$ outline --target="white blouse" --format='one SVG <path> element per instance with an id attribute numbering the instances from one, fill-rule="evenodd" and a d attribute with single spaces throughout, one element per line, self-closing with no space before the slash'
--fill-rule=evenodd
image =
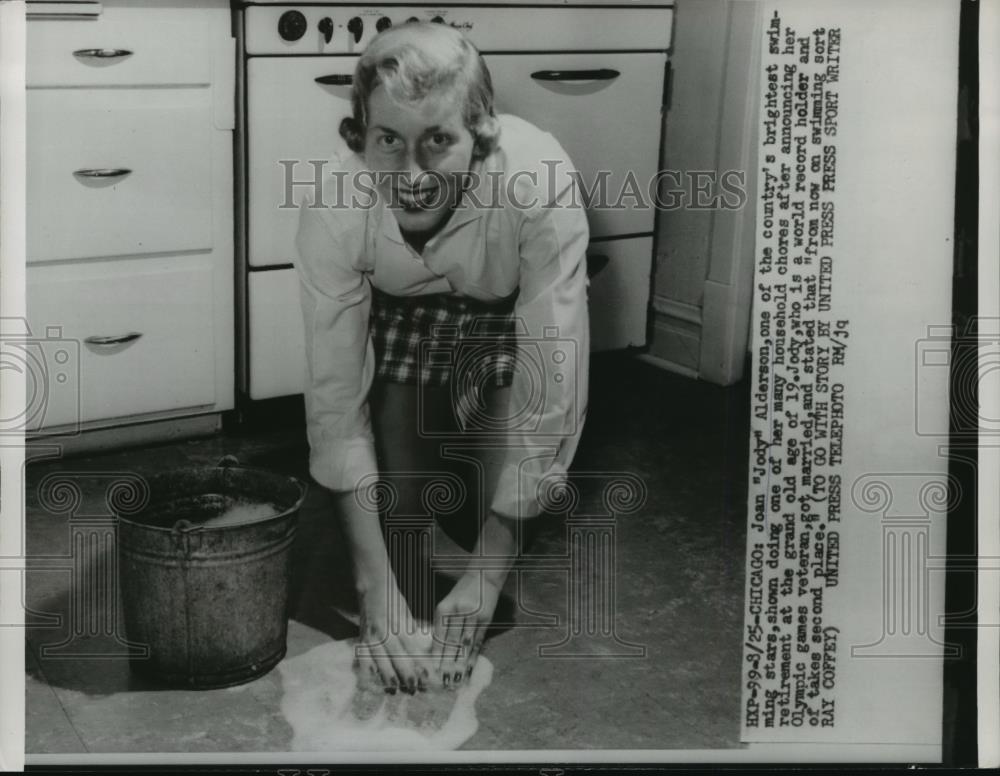
<path id="1" fill-rule="evenodd" d="M 500 147 L 478 165 L 479 182 L 467 191 L 447 222 L 418 255 L 403 239 L 391 210 L 369 185 L 352 185 L 353 173 L 365 170 L 355 154 L 336 161 L 350 175 L 325 180 L 321 198 L 302 205 L 297 240 L 301 303 L 306 335 L 307 373 L 305 396 L 311 476 L 332 490 L 352 490 L 378 473 L 367 401 L 376 365 L 369 325 L 371 286 L 399 297 L 446 292 L 486 301 L 501 301 L 519 290 L 514 309 L 519 359 L 510 390 L 511 413 L 499 483 L 491 502 L 492 511 L 514 519 L 538 515 L 549 489 L 564 478 L 577 448 L 586 415 L 589 351 L 586 259 L 589 231 L 573 167 L 555 137 L 514 116 L 501 115 Z"/>

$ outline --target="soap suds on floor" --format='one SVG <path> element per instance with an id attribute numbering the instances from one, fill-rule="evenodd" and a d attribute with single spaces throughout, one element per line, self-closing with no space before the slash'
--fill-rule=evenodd
<path id="1" fill-rule="evenodd" d="M 448 750 L 457 748 L 474 735 L 479 726 L 474 705 L 479 695 L 492 679 L 493 667 L 487 658 L 480 655 L 470 680 L 457 691 L 440 689 L 409 695 L 402 693 L 386 694 L 380 684 L 360 682 L 353 667 L 355 640 L 327 642 L 278 665 L 284 687 L 280 710 L 293 730 L 292 751 L 329 751 Z"/>

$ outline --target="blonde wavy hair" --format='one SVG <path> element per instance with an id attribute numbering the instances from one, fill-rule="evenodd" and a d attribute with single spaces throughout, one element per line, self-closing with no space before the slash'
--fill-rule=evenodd
<path id="1" fill-rule="evenodd" d="M 365 143 L 368 98 L 377 86 L 382 85 L 394 101 L 405 104 L 418 103 L 432 94 L 457 93 L 463 97 L 464 123 L 475 139 L 474 158 L 482 158 L 489 155 L 498 146 L 499 126 L 494 110 L 494 100 L 491 76 L 478 50 L 457 30 L 445 24 L 429 22 L 408 22 L 400 26 L 387 29 L 373 38 L 360 58 L 353 77 L 352 104 L 353 116 L 343 119 L 338 130 L 353 152 L 362 153 Z"/>

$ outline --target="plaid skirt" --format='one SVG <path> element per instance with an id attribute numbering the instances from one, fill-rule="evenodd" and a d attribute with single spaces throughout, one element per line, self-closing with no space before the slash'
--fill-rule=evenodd
<path id="1" fill-rule="evenodd" d="M 376 359 L 376 379 L 395 383 L 444 387 L 451 385 L 457 418 L 464 429 L 470 417 L 482 408 L 482 395 L 490 387 L 505 387 L 511 384 L 516 364 L 516 339 L 512 299 L 495 304 L 449 294 L 438 294 L 404 297 L 394 296 L 372 288 L 370 326 Z"/>

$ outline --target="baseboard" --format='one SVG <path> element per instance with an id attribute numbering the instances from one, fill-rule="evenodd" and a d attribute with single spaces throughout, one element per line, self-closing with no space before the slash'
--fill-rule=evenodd
<path id="1" fill-rule="evenodd" d="M 698 379 L 699 376 L 697 370 L 683 366 L 648 353 L 636 354 L 636 358 L 657 367 L 677 374 L 686 377 L 694 379 Z"/>
<path id="2" fill-rule="evenodd" d="M 29 437 L 26 441 L 26 460 L 71 456 L 122 449 L 150 444 L 158 444 L 187 439 L 214 435 L 222 429 L 221 412 L 193 416 L 127 424 L 112 427 L 87 430 L 71 435 L 41 435 Z"/>
<path id="3" fill-rule="evenodd" d="M 655 293 L 651 300 L 651 307 L 656 315 L 667 318 L 675 318 L 697 326 L 701 326 L 703 316 L 701 308 L 697 305 L 678 301 Z"/>
<path id="4" fill-rule="evenodd" d="M 654 300 L 650 342 L 648 353 L 652 363 L 680 374 L 695 376 L 699 375 L 702 331 L 700 310 L 693 306 L 661 299 Z"/>

